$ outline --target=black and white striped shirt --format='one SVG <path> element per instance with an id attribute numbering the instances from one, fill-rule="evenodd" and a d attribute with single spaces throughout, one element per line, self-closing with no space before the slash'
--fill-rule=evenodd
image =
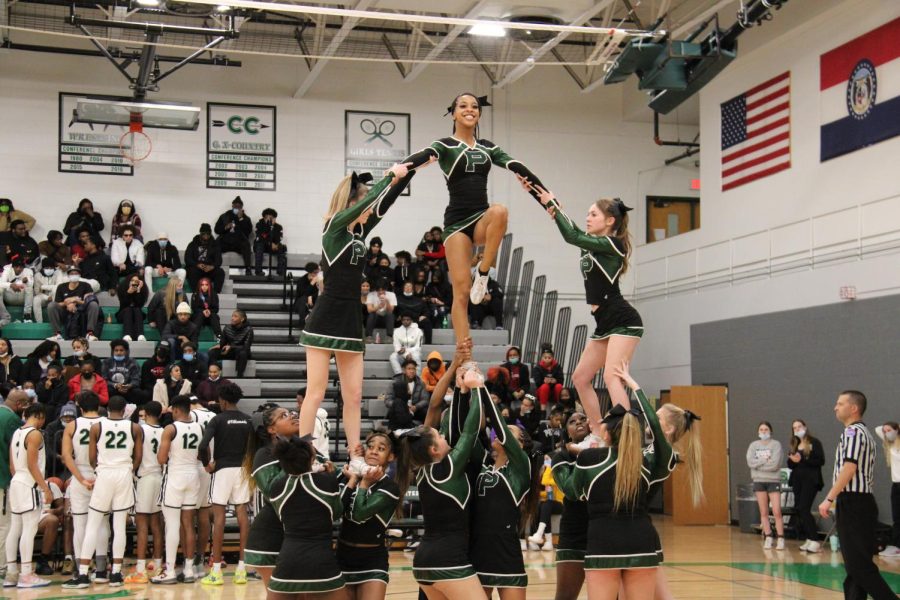
<path id="1" fill-rule="evenodd" d="M 876 453 L 876 446 L 875 441 L 864 423 L 859 421 L 845 428 L 836 451 L 833 475 L 833 481 L 837 480 L 839 472 L 845 462 L 855 463 L 857 467 L 856 473 L 850 481 L 842 491 L 861 493 L 872 493 Z"/>

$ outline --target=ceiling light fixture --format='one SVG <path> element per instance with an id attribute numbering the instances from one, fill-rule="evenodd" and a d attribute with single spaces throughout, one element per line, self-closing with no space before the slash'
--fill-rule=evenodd
<path id="1" fill-rule="evenodd" d="M 468 32 L 471 35 L 490 37 L 506 37 L 506 29 L 499 25 L 491 23 L 479 23 L 471 27 Z"/>
<path id="2" fill-rule="evenodd" d="M 160 3 L 159 0 L 135 0 L 136 4 L 143 7 L 158 7 Z"/>

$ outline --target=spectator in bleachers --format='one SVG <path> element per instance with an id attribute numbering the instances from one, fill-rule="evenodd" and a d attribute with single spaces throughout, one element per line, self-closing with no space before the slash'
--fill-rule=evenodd
<path id="1" fill-rule="evenodd" d="M 389 357 L 389 361 L 392 367 L 394 375 L 400 374 L 402 370 L 401 365 L 410 360 L 415 361 L 418 365 L 421 361 L 421 354 L 424 337 L 422 332 L 409 314 L 401 316 L 401 326 L 393 331 L 393 339 L 394 351 Z"/>
<path id="2" fill-rule="evenodd" d="M 518 421 L 533 439 L 538 433 L 541 425 L 542 417 L 541 413 L 536 407 L 536 398 L 530 394 L 526 394 L 523 398 L 518 409 L 513 411 Z"/>
<path id="3" fill-rule="evenodd" d="M 555 450 L 562 440 L 563 432 L 564 414 L 562 410 L 557 407 L 552 409 L 547 424 L 539 429 L 537 436 L 533 439 L 540 445 L 541 451 L 545 454 L 550 454 Z"/>
<path id="4" fill-rule="evenodd" d="M 198 287 L 192 295 L 190 304 L 192 312 L 192 320 L 201 330 L 203 326 L 210 326 L 216 336 L 220 336 L 222 331 L 219 316 L 219 301 L 211 279 L 204 278 L 199 281 Z"/>
<path id="5" fill-rule="evenodd" d="M 10 198 L 0 198 L 0 231 L 4 232 L 11 230 L 11 223 L 16 220 L 21 220 L 25 223 L 27 231 L 31 231 L 36 223 L 35 219 L 31 215 L 20 210 L 15 209 Z"/>
<path id="6" fill-rule="evenodd" d="M 392 337 L 394 324 L 394 310 L 397 304 L 397 299 L 395 294 L 387 290 L 388 284 L 386 280 L 382 279 L 377 281 L 375 287 L 375 291 L 369 293 L 367 297 L 367 307 L 368 313 L 366 321 L 366 342 L 370 343 L 375 328 L 381 326 L 385 328 L 387 338 Z M 383 340 L 386 342 L 390 340 Z"/>
<path id="7" fill-rule="evenodd" d="M 60 363 L 54 362 L 49 364 L 46 370 L 46 374 L 37 382 L 36 389 L 38 397 L 38 401 L 48 407 L 48 419 L 56 419 L 61 409 L 68 401 L 68 391 L 62 376 L 63 369 Z"/>
<path id="8" fill-rule="evenodd" d="M 26 266 L 32 267 L 38 264 L 40 260 L 40 252 L 38 244 L 30 235 L 23 220 L 16 220 L 11 222 L 9 232 L 3 234 L 3 244 L 5 252 L 4 264 L 8 263 L 17 255 L 21 257 L 24 261 Z"/>
<path id="9" fill-rule="evenodd" d="M 317 284 L 317 280 L 321 272 L 319 265 L 314 262 L 309 262 L 304 267 L 306 272 L 305 276 L 298 281 L 298 296 L 296 300 L 299 317 L 299 329 L 303 331 L 305 323 L 318 298 L 319 292 L 319 287 Z"/>
<path id="10" fill-rule="evenodd" d="M 80 277 L 80 269 L 76 267 L 70 267 L 67 272 L 68 278 L 68 283 L 57 286 L 54 301 L 48 305 L 48 316 L 57 342 L 65 338 L 84 337 L 97 339 L 93 331 L 99 331 L 98 327 L 101 317 L 101 311 L 92 287 Z"/>
<path id="11" fill-rule="evenodd" d="M 572 389 L 564 386 L 560 391 L 559 400 L 557 405 L 564 413 L 583 412 L 580 403 L 576 399 Z"/>
<path id="12" fill-rule="evenodd" d="M 134 272 L 120 283 L 117 293 L 120 305 L 116 316 L 118 321 L 123 324 L 123 339 L 130 342 L 134 340 L 145 341 L 144 328 L 144 316 L 143 309 L 148 297 L 148 292 L 138 272 Z"/>
<path id="13" fill-rule="evenodd" d="M 255 269 L 256 275 L 263 275 L 262 263 L 264 253 L 275 255 L 277 262 L 277 274 L 283 277 L 286 273 L 287 263 L 287 248 L 283 243 L 283 230 L 282 225 L 276 222 L 278 212 L 271 208 L 265 208 L 262 213 L 262 218 L 256 223 L 256 236 L 254 241 Z"/>
<path id="14" fill-rule="evenodd" d="M 362 322 L 365 323 L 368 316 L 368 310 L 367 305 L 368 295 L 371 291 L 371 285 L 369 281 L 365 279 L 361 283 L 361 302 Z"/>
<path id="15" fill-rule="evenodd" d="M 188 301 L 188 298 L 184 290 L 184 284 L 183 280 L 176 278 L 170 278 L 165 288 L 154 293 L 148 305 L 147 316 L 150 326 L 162 331 L 168 321 L 175 316 L 176 310 L 179 305 Z"/>
<path id="16" fill-rule="evenodd" d="M 177 306 L 175 318 L 169 320 L 163 328 L 161 334 L 161 338 L 169 343 L 172 354 L 176 359 L 182 355 L 182 344 L 190 342 L 196 346 L 199 340 L 199 336 L 200 328 L 191 320 L 192 314 L 190 307 L 186 302 L 182 302 Z"/>
<path id="17" fill-rule="evenodd" d="M 170 362 L 170 347 L 168 341 L 160 341 L 156 347 L 153 356 L 145 360 L 141 368 L 141 375 L 140 388 L 146 392 L 152 392 L 157 380 L 163 379 L 168 366 Z"/>
<path id="18" fill-rule="evenodd" d="M 378 261 L 377 265 L 367 271 L 367 277 L 374 281 L 378 281 L 382 279 L 386 280 L 387 290 L 394 292 L 393 281 L 394 272 L 390 265 L 390 260 L 387 256 L 383 256 Z"/>
<path id="19" fill-rule="evenodd" d="M 90 199 L 84 198 L 79 202 L 78 209 L 74 212 L 70 213 L 63 228 L 63 232 L 68 236 L 68 240 L 69 245 L 73 245 L 78 238 L 81 230 L 86 229 L 91 237 L 98 238 L 98 244 L 103 245 L 102 239 L 99 238 L 99 234 L 105 227 L 101 214 L 94 211 L 93 205 Z"/>
<path id="20" fill-rule="evenodd" d="M 487 286 L 487 290 L 481 303 L 477 305 L 470 303 L 468 309 L 471 326 L 472 329 L 490 328 L 490 326 L 485 327 L 485 322 L 489 317 L 493 318 L 493 328 L 499 330 L 503 329 L 503 310 L 504 294 L 502 289 L 499 285 L 493 278 L 489 278 Z"/>
<path id="21" fill-rule="evenodd" d="M 509 389 L 510 374 L 505 368 L 495 366 L 488 369 L 486 374 L 485 385 L 489 392 L 497 395 L 503 405 L 509 405 L 512 398 Z"/>
<path id="22" fill-rule="evenodd" d="M 416 257 L 422 264 L 426 271 L 433 273 L 437 271 L 444 271 L 443 265 L 446 263 L 446 256 L 441 236 L 442 230 L 438 227 L 434 227 L 424 234 L 422 241 L 418 246 L 416 250 Z"/>
<path id="23" fill-rule="evenodd" d="M 446 280 L 444 273 L 439 270 L 431 272 L 431 280 L 426 286 L 424 291 L 426 302 L 430 304 L 430 316 L 432 323 L 435 328 L 445 328 L 444 321 L 449 319 L 450 311 L 452 304 L 452 289 L 450 285 Z"/>
<path id="24" fill-rule="evenodd" d="M 425 364 L 422 370 L 421 375 L 427 393 L 431 394 L 442 376 L 446 373 L 446 368 L 441 354 L 437 351 L 433 351 L 427 356 Z"/>
<path id="25" fill-rule="evenodd" d="M 185 262 L 187 269 L 187 277 L 192 289 L 196 289 L 201 278 L 206 277 L 212 280 L 217 293 L 221 293 L 224 282 L 225 272 L 221 267 L 222 263 L 222 252 L 217 241 L 212 239 L 212 229 L 208 223 L 202 223 L 199 232 L 188 246 L 185 252 Z"/>
<path id="26" fill-rule="evenodd" d="M 384 401 L 388 410 L 388 420 L 390 429 L 395 431 L 399 429 L 409 429 L 423 422 L 427 411 L 430 398 L 421 379 L 417 375 L 417 364 L 413 359 L 408 359 L 403 363 L 401 373 L 395 375 Z"/>
<path id="27" fill-rule="evenodd" d="M 369 274 L 378 266 L 381 257 L 388 257 L 382 250 L 382 239 L 376 235 L 375 237 L 371 238 L 369 246 L 365 256 L 366 264 L 364 271 L 365 276 L 372 281 L 378 281 Z"/>
<path id="28" fill-rule="evenodd" d="M 181 365 L 178 363 L 173 363 L 167 367 L 164 377 L 156 381 L 153 389 L 152 400 L 160 403 L 164 409 L 168 409 L 171 400 L 179 395 L 190 395 L 192 387 L 191 382 L 187 380 L 182 376 Z"/>
<path id="29" fill-rule="evenodd" d="M 413 265 L 411 255 L 408 251 L 402 250 L 395 253 L 395 257 L 396 265 L 393 270 L 393 290 L 402 290 L 405 282 L 411 282 L 417 269 L 417 265 Z"/>
<path id="30" fill-rule="evenodd" d="M 89 362 L 93 365 L 94 371 L 99 372 L 102 370 L 102 362 L 100 358 L 90 352 L 90 343 L 85 337 L 77 337 L 72 340 L 71 345 L 73 352 L 70 356 L 64 359 L 63 364 L 64 367 L 77 367 L 79 370 L 84 363 Z"/>
<path id="31" fill-rule="evenodd" d="M 23 364 L 20 358 L 14 353 L 11 341 L 8 338 L 0 337 L 0 383 L 8 383 L 14 386 L 18 386 L 24 381 L 22 378 Z"/>
<path id="32" fill-rule="evenodd" d="M 86 361 L 81 364 L 79 373 L 73 376 L 68 382 L 69 396 L 69 400 L 74 402 L 75 395 L 82 391 L 93 391 L 100 399 L 102 406 L 106 406 L 109 400 L 109 393 L 107 381 L 103 378 L 101 374 L 95 371 L 93 362 Z"/>
<path id="33" fill-rule="evenodd" d="M 130 225 L 123 225 L 120 230 L 120 236 L 114 239 L 111 243 L 110 258 L 113 265 L 117 270 L 119 276 L 135 273 L 142 274 L 144 269 L 146 259 L 145 252 L 142 242 L 135 238 L 135 229 Z"/>
<path id="34" fill-rule="evenodd" d="M 114 266 L 109 256 L 104 253 L 96 243 L 95 238 L 89 238 L 82 243 L 87 256 L 79 264 L 82 277 L 90 283 L 93 289 L 107 290 L 111 296 L 115 296 L 115 290 L 118 283 L 118 271 Z"/>
<path id="35" fill-rule="evenodd" d="M 111 356 L 105 359 L 102 364 L 102 374 L 113 394 L 124 397 L 129 404 L 140 406 L 149 401 L 149 394 L 140 388 L 141 378 L 141 368 L 131 356 L 129 343 L 123 338 L 110 342 Z"/>
<path id="36" fill-rule="evenodd" d="M 27 356 L 23 367 L 21 376 L 23 382 L 30 381 L 36 384 L 46 375 L 49 365 L 57 362 L 61 360 L 61 350 L 59 345 L 56 341 L 44 340 Z"/>
<path id="37" fill-rule="evenodd" d="M 44 430 L 44 436 L 47 459 L 47 476 L 67 477 L 68 473 L 61 456 L 61 448 L 62 434 L 66 425 L 77 417 L 76 404 L 68 402 L 68 390 L 58 378 L 53 384 L 53 390 L 57 396 L 64 398 L 63 403 L 57 406 L 51 405 L 46 402 L 41 401 L 48 409 L 48 424 Z M 52 454 L 55 454 L 54 460 L 50 459 Z M 42 393 L 39 389 L 39 398 Z M 52 412 L 54 416 L 50 417 Z"/>
<path id="38" fill-rule="evenodd" d="M 47 235 L 47 239 L 38 244 L 40 255 L 50 259 L 55 268 L 62 269 L 72 263 L 72 255 L 71 250 L 64 242 L 64 236 L 60 231 L 52 230 Z"/>
<path id="39" fill-rule="evenodd" d="M 41 269 L 35 272 L 33 293 L 32 310 L 32 315 L 34 320 L 39 323 L 44 322 L 43 314 L 43 310 L 55 296 L 56 287 L 67 282 L 66 269 L 57 268 L 56 264 L 53 258 L 49 257 L 45 257 L 42 261 Z"/>
<path id="40" fill-rule="evenodd" d="M 76 234 L 75 243 L 71 245 L 72 264 L 77 265 L 87 256 L 84 246 L 85 242 L 93 236 L 87 228 L 81 228 Z"/>
<path id="41" fill-rule="evenodd" d="M 131 227 L 134 240 L 143 244 L 143 238 L 141 229 L 142 225 L 140 216 L 136 212 L 134 204 L 131 200 L 124 199 L 120 202 L 116 212 L 111 222 L 110 239 L 110 244 L 112 244 L 118 239 L 122 238 L 126 227 Z"/>
<path id="42" fill-rule="evenodd" d="M 561 366 L 555 358 L 552 348 L 545 344 L 542 348 L 540 361 L 534 365 L 534 372 L 533 377 L 535 385 L 535 395 L 540 403 L 541 410 L 546 413 L 554 405 L 558 403 L 564 377 Z"/>
<path id="43" fill-rule="evenodd" d="M 153 290 L 152 277 L 161 277 L 176 278 L 182 281 L 187 281 L 187 273 L 182 264 L 178 249 L 169 241 L 168 236 L 165 232 L 159 232 L 156 239 L 145 244 L 145 258 L 144 279 L 149 291 Z"/>
<path id="44" fill-rule="evenodd" d="M 235 309 L 232 314 L 230 324 L 223 327 L 222 335 L 220 336 L 218 344 L 212 347 L 209 352 L 209 363 L 221 363 L 222 359 L 236 360 L 236 373 L 238 378 L 243 378 L 247 363 L 251 356 L 254 333 L 252 328 L 247 321 L 246 313 L 240 309 Z"/>
<path id="45" fill-rule="evenodd" d="M 32 269 L 26 267 L 24 260 L 17 255 L 13 255 L 11 263 L 4 266 L 0 275 L 0 329 L 11 322 L 11 316 L 6 307 L 7 304 L 14 306 L 23 306 L 23 320 L 27 322 L 32 320 L 34 285 L 34 274 Z"/>
<path id="46" fill-rule="evenodd" d="M 424 336 L 424 343 L 429 344 L 432 342 L 432 337 L 433 327 L 428 314 L 428 307 L 423 297 L 415 295 L 412 282 L 406 280 L 401 287 L 402 291 L 397 297 L 397 306 L 395 313 L 401 320 L 403 316 L 410 316 L 413 322 L 418 325 Z"/>
<path id="47" fill-rule="evenodd" d="M 216 403 L 218 399 L 218 391 L 220 386 L 224 384 L 231 383 L 227 378 L 222 377 L 222 370 L 219 364 L 212 362 L 209 365 L 206 378 L 201 381 L 196 387 L 196 394 L 203 406 L 207 406 L 210 403 Z"/>
<path id="48" fill-rule="evenodd" d="M 201 381 L 207 377 L 208 371 L 208 365 L 201 354 L 198 351 L 197 345 L 191 342 L 182 343 L 181 356 L 177 359 L 182 368 L 181 370 L 183 378 L 191 381 L 192 387 L 196 387 Z"/>
<path id="49" fill-rule="evenodd" d="M 250 238 L 253 232 L 253 225 L 250 217 L 245 214 L 243 202 L 239 195 L 232 202 L 232 208 L 218 217 L 214 229 L 217 236 L 217 240 L 221 253 L 235 252 L 243 257 L 245 274 L 251 275 L 251 255 Z"/>
<path id="50" fill-rule="evenodd" d="M 511 346 L 507 349 L 506 360 L 501 366 L 507 369 L 510 375 L 510 382 L 509 387 L 512 398 L 511 405 L 513 409 L 517 409 L 524 396 L 531 390 L 530 372 L 528 366 L 521 362 L 521 351 L 519 347 Z"/>

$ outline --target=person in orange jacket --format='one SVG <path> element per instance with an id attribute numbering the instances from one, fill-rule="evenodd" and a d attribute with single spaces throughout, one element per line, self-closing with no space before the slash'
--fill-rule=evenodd
<path id="1" fill-rule="evenodd" d="M 437 351 L 433 351 L 426 357 L 426 366 L 422 370 L 421 377 L 429 394 L 433 392 L 436 385 L 446 371 L 446 367 L 441 354 Z"/>
<path id="2" fill-rule="evenodd" d="M 72 377 L 68 383 L 70 401 L 74 401 L 75 395 L 84 390 L 91 390 L 99 396 L 102 406 L 106 406 L 109 399 L 109 394 L 107 382 L 100 374 L 95 372 L 93 362 L 87 361 L 80 366 L 80 373 Z"/>

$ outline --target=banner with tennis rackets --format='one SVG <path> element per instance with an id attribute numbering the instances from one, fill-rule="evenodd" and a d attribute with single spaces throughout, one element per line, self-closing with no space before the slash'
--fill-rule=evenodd
<path id="1" fill-rule="evenodd" d="M 276 107 L 218 103 L 207 103 L 207 188 L 249 189 L 273 192 L 276 188 Z"/>
<path id="2" fill-rule="evenodd" d="M 410 113 L 394 113 L 346 110 L 345 115 L 345 173 L 349 174 L 353 171 L 360 173 L 370 171 L 377 181 L 384 171 L 410 154 Z M 408 186 L 403 195 L 411 194 Z"/>

